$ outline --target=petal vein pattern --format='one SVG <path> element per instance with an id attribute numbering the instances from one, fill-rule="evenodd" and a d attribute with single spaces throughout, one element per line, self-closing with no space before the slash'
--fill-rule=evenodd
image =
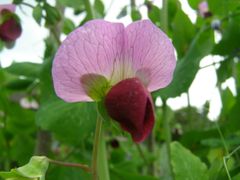
<path id="1" fill-rule="evenodd" d="M 149 20 L 145 20 L 141 21 L 137 21 L 131 24 L 126 28 L 127 39 L 126 50 L 127 48 L 126 56 L 132 61 L 133 69 L 137 72 L 143 69 L 146 75 L 151 77 L 146 77 L 149 81 L 147 87 L 149 91 L 154 91 L 164 87 L 168 85 L 172 79 L 173 73 L 176 63 L 176 59 L 174 53 L 174 48 L 169 38 L 158 28 Z M 143 77 L 138 77 L 141 79 Z"/>
<path id="2" fill-rule="evenodd" d="M 52 73 L 54 81 L 54 85 L 57 95 L 66 101 L 70 102 L 85 101 L 93 101 L 86 93 L 81 84 L 80 80 L 82 75 L 89 74 L 100 74 L 104 76 L 110 80 L 112 75 L 114 71 L 115 64 L 119 64 L 119 62 L 123 57 L 125 35 L 124 34 L 124 26 L 119 23 L 112 23 L 101 20 L 94 20 L 90 21 L 83 26 L 72 32 L 63 43 L 60 47 L 54 59 Z"/>
<path id="3" fill-rule="evenodd" d="M 81 77 L 88 74 L 103 75 L 109 82 L 110 86 L 113 86 L 124 79 L 138 77 L 145 86 L 150 92 L 167 86 L 171 81 L 176 62 L 175 58 L 173 45 L 167 36 L 149 20 L 137 21 L 124 28 L 123 24 L 119 23 L 112 23 L 102 20 L 91 20 L 83 26 L 72 32 L 66 39 L 60 47 L 54 59 L 52 72 L 54 81 L 54 85 L 57 95 L 66 101 L 70 102 L 85 101 L 92 101 L 83 87 L 81 83 Z"/>

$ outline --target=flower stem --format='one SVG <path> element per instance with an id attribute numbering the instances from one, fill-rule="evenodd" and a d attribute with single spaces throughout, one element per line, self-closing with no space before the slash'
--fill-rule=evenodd
<path id="1" fill-rule="evenodd" d="M 106 145 L 103 134 L 103 132 L 102 130 L 100 135 L 99 150 L 98 163 L 98 167 L 99 179 L 102 180 L 108 180 L 110 179 L 109 175 L 108 162 L 107 158 Z"/>
<path id="2" fill-rule="evenodd" d="M 165 137 L 165 141 L 167 150 L 167 154 L 168 164 L 169 170 L 169 174 L 172 180 L 173 178 L 173 173 L 171 163 L 171 151 L 170 147 L 171 141 L 171 131 L 169 123 L 169 119 L 167 117 L 167 106 L 165 101 L 163 99 L 163 108 L 162 106 L 163 114 L 162 116 L 163 120 Z"/>
<path id="3" fill-rule="evenodd" d="M 99 148 L 98 150 L 99 146 L 99 142 L 101 137 L 102 121 L 102 120 L 98 114 L 97 120 L 95 133 L 94 142 L 93 148 L 92 161 L 92 168 L 93 180 L 97 180 L 99 179 L 98 176 L 98 167 L 97 169 L 98 165 L 97 165 L 98 160 Z"/>
<path id="4" fill-rule="evenodd" d="M 85 8 L 87 12 L 87 15 L 89 19 L 94 19 L 95 15 L 94 17 L 94 14 L 91 3 L 90 4 L 90 0 L 84 0 L 83 3 L 84 1 Z"/>
<path id="5" fill-rule="evenodd" d="M 93 180 L 109 180 L 109 174 L 107 156 L 105 142 L 103 134 L 102 125 L 102 117 L 98 111 L 98 113 L 95 134 L 93 151 L 92 160 L 92 168 Z"/>
<path id="6" fill-rule="evenodd" d="M 168 31 L 168 1 L 166 0 L 162 0 L 162 9 L 161 18 L 161 22 L 162 26 L 161 26 L 164 32 L 167 33 Z"/>
<path id="7" fill-rule="evenodd" d="M 234 149 L 231 153 L 223 157 L 223 161 L 226 172 L 229 180 L 231 180 L 232 179 L 227 166 L 227 162 L 229 158 L 231 158 L 232 155 L 236 153 L 236 152 L 240 150 L 240 146 L 238 146 L 238 147 Z"/>
<path id="8" fill-rule="evenodd" d="M 149 164 L 149 163 L 145 156 L 140 144 L 135 143 L 136 146 L 139 153 L 143 160 L 145 164 Z"/>
<path id="9" fill-rule="evenodd" d="M 87 172 L 91 172 L 91 170 L 88 166 L 88 165 L 85 164 L 75 163 L 64 162 L 50 159 L 48 157 L 48 160 L 50 163 L 62 166 L 71 167 L 75 167 L 80 168 Z"/>
<path id="10" fill-rule="evenodd" d="M 221 130 L 219 126 L 218 122 L 215 122 L 217 129 L 221 139 L 222 143 L 224 147 L 225 151 L 227 154 L 228 156 L 229 152 L 228 147 L 225 140 Z"/>
<path id="11" fill-rule="evenodd" d="M 149 136 L 147 142 L 148 151 L 150 154 L 154 154 L 155 143 L 155 139 L 153 131 Z M 155 163 L 154 161 L 150 161 L 148 168 L 148 173 L 153 176 L 155 176 Z"/>

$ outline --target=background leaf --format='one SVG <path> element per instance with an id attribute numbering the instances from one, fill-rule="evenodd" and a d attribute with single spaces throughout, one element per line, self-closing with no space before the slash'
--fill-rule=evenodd
<path id="1" fill-rule="evenodd" d="M 214 44 L 213 33 L 210 29 L 206 29 L 204 28 L 196 35 L 191 44 L 186 54 L 182 59 L 178 60 L 176 69 L 175 70 L 173 80 L 169 86 L 165 88 L 154 93 L 154 96 L 160 96 L 165 99 L 168 97 L 175 97 L 181 95 L 181 93 L 186 92 L 187 92 L 199 68 L 199 63 L 201 59 L 210 53 L 212 49 Z"/>
<path id="2" fill-rule="evenodd" d="M 41 180 L 45 180 L 45 174 L 48 168 L 48 163 L 49 165 L 47 158 L 42 156 L 34 156 L 30 159 L 29 163 L 21 167 L 14 169 L 13 169 L 9 172 L 0 172 L 0 176 L 7 180 L 13 180 L 11 179 L 22 180 L 33 180 L 37 179 Z"/>
<path id="3" fill-rule="evenodd" d="M 207 169 L 206 165 L 196 156 L 192 154 L 189 150 L 183 147 L 180 143 L 176 142 L 172 142 L 171 145 L 171 162 L 173 169 L 174 175 L 176 180 L 187 180 L 185 179 L 194 180 L 208 180 Z"/>
<path id="4" fill-rule="evenodd" d="M 62 140 L 63 142 L 76 144 L 83 140 L 90 135 L 93 131 L 95 127 L 95 123 L 97 115 L 96 112 L 96 105 L 92 103 L 66 103 L 60 100 L 54 100 L 48 102 L 40 108 L 36 115 L 36 121 L 39 126 L 46 130 L 48 130 L 54 133 L 58 139 Z"/>

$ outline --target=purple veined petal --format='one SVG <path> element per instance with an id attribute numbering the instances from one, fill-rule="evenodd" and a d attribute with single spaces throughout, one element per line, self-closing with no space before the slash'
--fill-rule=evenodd
<path id="1" fill-rule="evenodd" d="M 131 63 L 136 74 L 143 82 L 147 87 L 150 92 L 157 90 L 166 86 L 171 82 L 173 74 L 176 64 L 176 60 L 172 43 L 165 33 L 163 32 L 150 21 L 148 20 L 143 20 L 141 21 L 137 21 L 133 23 L 126 27 L 127 42 L 126 47 L 126 57 Z"/>
<path id="2" fill-rule="evenodd" d="M 207 12 L 208 14 L 209 10 L 207 1 L 203 1 L 199 3 L 198 6 L 199 12 L 202 17 L 204 17 Z"/>
<path id="3" fill-rule="evenodd" d="M 102 20 L 93 20 L 88 22 L 84 25 L 72 32 L 64 41 L 58 50 L 55 56 L 53 63 L 52 73 L 55 91 L 58 96 L 64 100 L 68 102 L 89 101 L 93 101 L 86 93 L 81 82 L 81 76 L 89 74 L 99 74 L 110 80 L 112 76 L 113 70 L 114 68 L 122 58 L 122 56 L 124 49 L 125 33 L 123 24 L 119 23 L 112 23 Z"/>
<path id="4" fill-rule="evenodd" d="M 12 12 L 15 12 L 16 8 L 16 5 L 12 4 L 0 4 L 0 12 L 3 10 L 8 10 Z"/>

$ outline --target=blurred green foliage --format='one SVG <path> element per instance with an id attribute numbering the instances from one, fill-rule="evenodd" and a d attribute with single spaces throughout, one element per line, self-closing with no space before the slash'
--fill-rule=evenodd
<path id="1" fill-rule="evenodd" d="M 174 111 L 169 107 L 156 107 L 156 122 L 151 138 L 139 145 L 134 144 L 129 136 L 120 130 L 116 124 L 108 120 L 104 121 L 105 132 L 111 180 L 140 180 L 171 179 L 170 174 L 177 180 L 183 180 L 187 179 L 194 180 L 199 179 L 224 180 L 228 178 L 223 164 L 223 157 L 227 155 L 240 145 L 240 125 L 239 121 L 240 99 L 240 1 L 236 0 L 229 1 L 225 0 L 208 0 L 210 16 L 205 18 L 199 15 L 198 5 L 202 0 L 188 0 L 189 4 L 197 15 L 196 22 L 192 22 L 181 6 L 180 2 L 176 0 L 167 0 L 168 16 L 168 34 L 176 49 L 178 62 L 172 83 L 166 88 L 153 93 L 153 98 L 161 97 L 165 102 L 168 98 L 179 96 L 183 93 L 187 93 L 197 73 L 200 69 L 199 62 L 208 55 L 219 55 L 220 61 L 212 64 L 215 68 L 217 76 L 216 87 L 221 94 L 222 108 L 217 122 L 212 122 L 208 120 L 209 102 L 200 110 L 190 106 Z M 43 63 L 39 64 L 27 62 L 11 64 L 8 68 L 0 68 L 0 171 L 6 171 L 26 164 L 33 155 L 44 155 L 53 159 L 90 164 L 93 144 L 93 134 L 95 127 L 97 106 L 92 103 L 78 103 L 68 104 L 57 98 L 53 90 L 51 71 L 52 60 L 59 45 L 61 33 L 67 35 L 75 28 L 94 17 L 103 18 L 108 14 L 108 9 L 101 0 L 94 0 L 93 4 L 87 0 L 57 0 L 56 5 L 51 5 L 45 0 L 37 0 L 32 5 L 32 16 L 39 25 L 49 29 L 49 35 L 45 40 L 46 49 L 43 58 Z M 134 21 L 142 19 L 141 8 L 146 7 L 148 18 L 160 28 L 164 25 L 161 21 L 162 9 L 151 1 L 147 0 L 141 5 L 137 5 L 135 1 L 131 0 L 128 5 L 124 6 L 119 12 L 118 19 L 128 16 Z M 90 174 L 76 168 L 50 165 L 46 175 L 47 180 L 66 180 L 91 179 Z M 237 150 L 227 162 L 228 169 L 232 179 L 240 179 L 240 154 Z M 168 166 L 167 147 L 165 141 L 163 118 L 167 117 L 170 124 L 171 136 L 170 157 L 171 167 Z M 66 8 L 71 8 L 77 16 L 83 16 L 83 19 L 76 24 L 64 14 Z M 235 80 L 236 95 L 229 89 L 223 89 L 221 85 L 231 77 Z M 4 179 L 19 175 L 18 168 L 14 174 L 0 174 Z M 21 7 L 28 5 L 24 0 L 15 0 L 14 3 Z M 0 50 L 4 48 L 6 44 L 0 41 Z M 220 41 L 216 42 L 216 34 L 221 37 Z M 45 174 L 45 166 L 40 173 Z"/>

